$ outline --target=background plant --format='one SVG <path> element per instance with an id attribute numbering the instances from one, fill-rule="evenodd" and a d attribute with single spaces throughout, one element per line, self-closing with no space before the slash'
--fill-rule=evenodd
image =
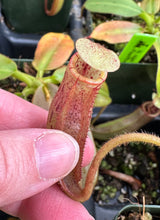
<path id="1" fill-rule="evenodd" d="M 48 33 L 43 36 L 38 43 L 37 47 L 35 51 L 34 58 L 31 64 L 31 68 L 34 68 L 36 75 L 25 73 L 24 70 L 19 70 L 17 63 L 12 59 L 0 54 L 0 80 L 3 80 L 9 77 L 16 79 L 25 83 L 25 88 L 20 92 L 15 93 L 25 99 L 28 99 L 29 97 L 33 97 L 32 100 L 33 103 L 42 107 L 48 110 L 53 97 L 58 90 L 58 86 L 61 82 L 64 76 L 66 69 L 67 65 L 67 61 L 72 53 L 74 49 L 74 43 L 70 36 L 60 33 L 55 33 L 51 32 L 53 33 Z M 97 95 L 95 102 L 95 106 L 100 107 L 105 106 L 111 103 L 111 99 L 109 95 L 109 91 L 106 82 L 104 82 L 102 87 Z"/>
<path id="2" fill-rule="evenodd" d="M 95 28 L 89 37 L 99 41 L 104 41 L 110 44 L 118 44 L 130 42 L 134 43 L 133 40 L 139 38 L 139 40 L 136 46 L 143 48 L 133 55 L 133 51 L 130 48 L 129 55 L 131 58 L 133 56 L 133 62 L 136 56 L 136 62 L 140 62 L 140 53 L 143 53 L 143 57 L 148 50 L 149 50 L 153 43 L 155 50 L 156 50 L 158 63 L 156 78 L 156 92 L 151 95 L 153 100 L 142 104 L 139 109 L 127 116 L 111 122 L 99 125 L 100 126 L 93 127 L 93 131 L 97 138 L 105 139 L 107 134 L 109 138 L 110 137 L 123 132 L 137 130 L 150 121 L 158 115 L 159 115 L 160 103 L 160 19 L 159 15 L 160 9 L 160 1 L 156 0 L 144 0 L 138 3 L 132 0 L 117 0 L 113 1 L 105 0 L 100 1 L 96 0 L 87 0 L 83 7 L 94 13 L 114 14 L 121 20 L 113 20 L 102 23 Z M 148 41 L 152 38 L 153 41 L 150 43 L 150 47 L 148 46 L 144 54 L 145 47 L 143 47 L 145 43 L 143 38 L 148 36 Z M 121 53 L 119 57 L 121 61 Z M 148 116 L 147 118 L 143 115 Z"/>
<path id="3" fill-rule="evenodd" d="M 48 109 L 48 108 L 53 96 L 58 88 L 55 87 L 55 84 L 59 84 L 63 78 L 66 67 L 62 67 L 63 65 L 68 59 L 72 52 L 74 48 L 74 43 L 70 36 L 65 34 L 57 33 L 46 33 L 40 40 L 35 51 L 34 58 L 32 62 L 32 65 L 36 71 L 36 76 L 31 75 L 19 70 L 16 63 L 11 59 L 1 54 L 0 55 L 0 81 L 9 77 L 12 77 L 21 81 L 25 83 L 25 87 L 18 95 L 26 99 L 31 95 L 34 95 L 33 102 L 38 103 L 43 103 L 43 107 Z M 49 71 L 57 69 L 57 68 L 61 68 L 55 71 L 49 73 L 51 74 L 46 75 Z"/>
<path id="4" fill-rule="evenodd" d="M 99 40 L 105 41 L 111 44 L 124 43 L 130 41 L 132 37 L 135 33 L 147 33 L 156 36 L 157 39 L 154 44 L 155 49 L 157 54 L 158 64 L 156 83 L 156 94 L 153 94 L 154 103 L 159 109 L 160 105 L 159 103 L 160 97 L 160 18 L 159 14 L 160 10 L 160 0 L 144 0 L 140 3 L 136 3 L 132 0 L 117 0 L 113 1 L 105 0 L 100 1 L 96 0 L 88 0 L 84 3 L 84 7 L 92 12 L 101 13 L 108 13 L 117 15 L 122 17 L 123 20 L 109 21 L 101 24 L 96 27 L 91 34 L 90 37 Z M 126 18 L 133 18 L 134 22 L 124 20 Z"/>
<path id="5" fill-rule="evenodd" d="M 113 51 L 107 49 L 98 44 L 94 43 L 87 39 L 79 39 L 76 43 L 76 48 L 78 52 L 74 54 L 70 60 L 63 80 L 51 104 L 49 111 L 47 123 L 47 128 L 61 130 L 73 136 L 77 141 L 80 147 L 80 155 L 78 163 L 71 173 L 66 176 L 60 183 L 62 190 L 70 197 L 75 200 L 82 202 L 88 200 L 94 187 L 96 178 L 100 163 L 107 153 L 114 149 L 116 147 L 122 144 L 126 144 L 133 141 L 138 142 L 151 143 L 160 146 L 160 139 L 156 136 L 145 134 L 135 133 L 118 136 L 110 140 L 98 151 L 85 175 L 83 175 L 81 163 L 82 164 L 84 148 L 92 114 L 93 103 L 95 98 L 95 95 L 107 76 L 107 72 L 113 72 L 119 68 L 119 59 Z"/>

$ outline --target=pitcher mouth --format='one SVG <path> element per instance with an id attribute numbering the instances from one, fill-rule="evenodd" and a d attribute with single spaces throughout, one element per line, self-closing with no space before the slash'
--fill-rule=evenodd
<path id="1" fill-rule="evenodd" d="M 97 70 L 92 67 L 88 64 L 79 56 L 78 52 L 76 52 L 71 58 L 71 59 L 68 65 L 71 72 L 74 76 L 76 78 L 80 81 L 91 85 L 97 85 L 101 84 L 106 80 L 108 73 L 104 71 Z"/>

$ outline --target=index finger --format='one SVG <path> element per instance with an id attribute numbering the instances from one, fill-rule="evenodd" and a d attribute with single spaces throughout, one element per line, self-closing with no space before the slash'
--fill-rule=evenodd
<path id="1" fill-rule="evenodd" d="M 27 128 L 44 128 L 46 127 L 47 119 L 48 112 L 45 110 L 31 103 L 26 101 L 23 99 L 15 95 L 4 90 L 0 89 L 0 130 L 12 129 Z"/>

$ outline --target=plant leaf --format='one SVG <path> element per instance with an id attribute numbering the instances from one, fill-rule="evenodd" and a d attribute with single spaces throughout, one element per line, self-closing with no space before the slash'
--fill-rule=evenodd
<path id="1" fill-rule="evenodd" d="M 103 13 L 109 13 L 118 15 L 126 17 L 131 17 L 136 16 L 140 14 L 141 14 L 142 10 L 133 0 L 97 0 L 88 0 L 84 3 L 84 7 L 88 10 L 92 12 Z"/>
<path id="2" fill-rule="evenodd" d="M 54 71 L 53 75 L 51 76 L 53 77 L 51 77 L 55 84 L 56 82 L 58 84 L 62 82 L 64 76 L 67 66 L 63 66 Z"/>
<path id="3" fill-rule="evenodd" d="M 101 107 L 106 106 L 110 104 L 112 100 L 111 100 L 108 87 L 106 82 L 104 82 L 101 87 L 96 97 L 94 105 L 96 107 Z"/>
<path id="4" fill-rule="evenodd" d="M 64 2 L 64 0 L 51 0 L 53 1 L 51 7 L 50 11 L 48 8 L 48 0 L 45 0 L 45 13 L 49 16 L 53 16 L 57 14 L 58 13 L 60 13 L 58 12 L 62 9 Z"/>
<path id="5" fill-rule="evenodd" d="M 119 68 L 120 64 L 119 58 L 118 57 L 114 52 L 110 50 L 105 48 L 99 44 L 97 43 L 95 43 L 87 39 L 83 38 L 76 40 L 76 48 L 81 58 L 88 64 L 92 67 L 98 70 L 111 72 L 115 71 Z"/>
<path id="6" fill-rule="evenodd" d="M 48 85 L 42 85 L 38 87 L 34 94 L 32 99 L 32 103 L 38 106 L 39 106 L 44 109 L 49 110 L 49 107 L 51 103 L 53 98 L 58 90 L 58 86 L 50 83 L 46 84 Z M 45 88 L 46 87 L 48 91 L 48 95 L 49 95 L 47 98 L 45 91 L 46 91 Z"/>
<path id="7" fill-rule="evenodd" d="M 152 95 L 152 100 L 154 101 L 154 105 L 159 109 L 160 109 L 160 96 L 159 98 L 158 94 L 154 93 Z"/>
<path id="8" fill-rule="evenodd" d="M 16 71 L 17 71 L 17 66 L 15 62 L 9 58 L 1 54 L 0 55 L 0 80 L 4 79 L 10 76 Z"/>
<path id="9" fill-rule="evenodd" d="M 141 4 L 141 8 L 145 11 L 150 14 L 156 14 L 160 9 L 160 0 L 143 0 Z"/>
<path id="10" fill-rule="evenodd" d="M 70 56 L 74 48 L 74 43 L 72 39 L 71 39 L 69 35 L 66 35 L 62 33 L 55 33 L 51 32 L 46 34 L 45 34 L 39 41 L 37 46 L 32 64 L 37 71 L 41 71 L 55 69 L 63 65 L 67 60 Z"/>
<path id="11" fill-rule="evenodd" d="M 126 21 L 110 21 L 101 24 L 96 27 L 91 34 L 90 37 L 95 39 L 98 40 L 102 40 L 113 44 L 117 43 L 121 43 L 128 42 L 135 33 L 140 32 L 141 32 L 142 28 L 138 24 Z"/>

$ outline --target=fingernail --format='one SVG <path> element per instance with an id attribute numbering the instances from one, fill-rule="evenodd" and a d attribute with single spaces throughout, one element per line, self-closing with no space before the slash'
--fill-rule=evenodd
<path id="1" fill-rule="evenodd" d="M 70 136 L 60 131 L 58 131 L 54 130 L 53 132 L 49 132 L 43 133 L 40 137 L 36 138 L 35 142 L 35 146 L 36 162 L 40 178 L 45 180 L 52 179 L 62 178 L 68 174 L 74 168 L 77 163 L 79 156 L 79 147 L 77 142 Z"/>

